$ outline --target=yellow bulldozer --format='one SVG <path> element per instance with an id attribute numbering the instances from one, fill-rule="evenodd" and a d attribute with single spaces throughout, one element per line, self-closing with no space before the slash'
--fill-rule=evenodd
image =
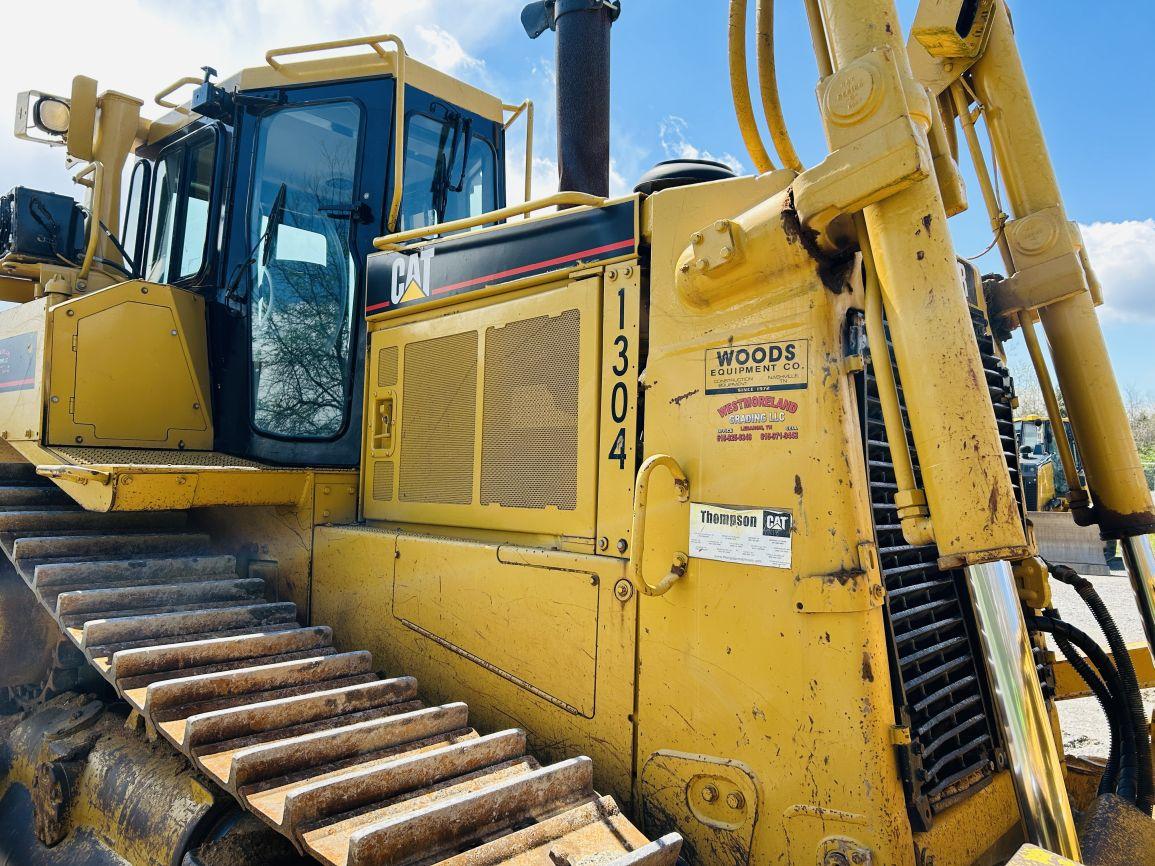
<path id="1" fill-rule="evenodd" d="M 1096 525 L 1090 519 L 1077 524 L 1071 512 L 1071 493 L 1073 485 L 1077 501 L 1086 501 L 1079 493 L 1085 484 L 1082 462 L 1071 432 L 1069 419 L 1063 416 L 1061 429 L 1067 441 L 1061 445 L 1055 427 L 1047 417 L 1028 413 L 1014 419 L 1024 500 L 1039 554 L 1046 560 L 1064 563 L 1085 575 L 1110 575 L 1112 562 L 1116 560 L 1114 539 L 1104 542 Z"/>
<path id="2" fill-rule="evenodd" d="M 533 199 L 528 143 L 524 203 L 506 201 L 506 149 L 534 112 L 433 70 L 390 34 L 269 50 L 263 64 L 220 79 L 213 70 L 175 82 L 150 105 L 79 75 L 68 94 L 22 93 L 16 134 L 66 152 L 84 201 L 16 186 L 0 209 L 0 388 L 0 686 L 0 860 L 3 864 L 533 866 L 953 866 L 1006 863 L 1150 864 L 1155 847 L 1150 732 L 1138 691 L 1151 667 L 1154 512 L 1095 313 L 1101 289 L 1060 197 L 1004 0 L 924 0 L 906 31 L 891 0 L 807 0 L 829 156 L 805 168 L 792 147 L 777 95 L 771 0 L 730 2 L 730 74 L 738 120 L 757 172 L 744 177 L 717 163 L 683 160 L 655 166 L 628 196 L 609 196 L 609 59 L 615 0 L 543 0 L 521 15 L 530 36 L 556 33 L 560 193 Z M 1040 560 L 1024 509 L 1004 336 L 1027 342 L 1055 419 L 1059 404 L 1035 326 L 1041 322 L 1086 473 L 1071 508 L 1123 548 L 1149 644 L 1129 651 L 1092 586 L 1062 564 Z M 969 150 L 1007 276 L 985 281 L 958 259 L 946 220 L 966 208 L 959 150 Z M 1104 761 L 1077 769 L 1064 755 L 1055 701 L 1077 691 L 1098 697 L 1112 741 Z M 1063 619 L 1050 600 L 1053 579 L 1073 584 L 1104 628 L 1106 647 Z M 755 66 L 773 148 L 759 134 L 747 66 Z M 749 18 L 757 17 L 756 63 L 747 53 Z"/>

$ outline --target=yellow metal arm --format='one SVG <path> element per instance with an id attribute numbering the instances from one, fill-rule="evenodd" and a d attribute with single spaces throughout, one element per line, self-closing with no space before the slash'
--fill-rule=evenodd
<path id="1" fill-rule="evenodd" d="M 638 590 L 649 596 L 662 596 L 679 580 L 684 576 L 689 560 L 684 552 L 675 552 L 673 563 L 668 573 L 655 585 L 649 584 L 644 577 L 643 568 L 646 512 L 648 501 L 650 476 L 656 468 L 665 468 L 673 477 L 678 493 L 678 502 L 689 501 L 689 482 L 682 468 L 672 456 L 665 454 L 658 454 L 647 458 L 639 469 L 635 486 L 631 532 L 632 551 L 628 566 L 628 576 Z"/>
<path id="2" fill-rule="evenodd" d="M 503 130 L 508 130 L 524 112 L 526 118 L 525 162 L 524 199 L 527 203 L 532 200 L 533 153 L 534 131 L 534 103 L 527 99 L 519 105 L 503 105 L 503 110 L 512 113 L 503 126 Z"/>
<path id="3" fill-rule="evenodd" d="M 434 237 L 504 220 L 516 216 L 555 206 L 577 207 L 602 207 L 607 200 L 598 196 L 575 192 L 560 192 L 553 195 L 461 219 L 431 226 L 412 229 L 376 238 L 372 244 L 379 250 L 394 250 L 404 243 L 414 240 Z"/>
<path id="4" fill-rule="evenodd" d="M 177 80 L 156 94 L 154 100 L 158 106 L 176 111 L 183 114 L 189 114 L 189 109 L 184 106 L 170 100 L 167 98 L 183 87 L 201 84 L 202 79 L 191 76 L 186 76 Z"/>

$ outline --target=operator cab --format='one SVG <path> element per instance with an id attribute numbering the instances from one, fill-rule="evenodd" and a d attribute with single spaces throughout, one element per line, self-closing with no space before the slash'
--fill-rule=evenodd
<path id="1" fill-rule="evenodd" d="M 207 300 L 217 450 L 276 464 L 352 467 L 358 462 L 365 327 L 361 316 L 365 261 L 375 238 L 394 230 L 416 229 L 495 210 L 505 206 L 503 106 L 500 101 L 394 52 L 291 63 L 270 60 L 269 67 L 248 69 L 217 85 L 206 78 L 193 101 L 206 115 L 182 106 L 152 126 L 148 142 L 136 150 L 120 237 L 132 276 L 195 290 Z M 400 112 L 396 91 L 398 79 L 406 82 Z M 404 125 L 400 135 L 394 126 L 400 113 Z"/>

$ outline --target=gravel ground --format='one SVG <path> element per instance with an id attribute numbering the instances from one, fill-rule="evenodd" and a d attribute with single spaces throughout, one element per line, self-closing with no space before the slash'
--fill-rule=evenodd
<path id="1" fill-rule="evenodd" d="M 1109 747 L 1107 724 L 1103 712 L 1093 697 L 1058 702 L 1058 708 L 1065 749 L 1069 754 L 1106 757 Z M 1129 579 L 1125 572 L 1116 572 L 1109 576 L 1089 576 L 1114 618 L 1125 640 L 1129 643 L 1142 641 L 1144 637 L 1141 622 Z M 1052 580 L 1052 589 L 1055 605 L 1064 619 L 1090 635 L 1106 649 L 1106 640 L 1086 605 L 1073 589 Z M 1155 710 L 1155 688 L 1143 692 L 1148 716 Z"/>

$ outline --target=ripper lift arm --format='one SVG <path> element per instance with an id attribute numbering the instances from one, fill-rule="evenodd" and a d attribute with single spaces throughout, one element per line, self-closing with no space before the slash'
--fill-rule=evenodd
<path id="1" fill-rule="evenodd" d="M 1076 479 L 1071 496 L 1074 516 L 1081 525 L 1097 524 L 1104 539 L 1120 539 L 1150 648 L 1155 649 L 1155 603 L 1151 551 L 1144 537 L 1155 530 L 1155 511 L 1094 307 L 1101 303 L 1100 289 L 1076 224 L 1068 219 L 1014 35 L 1013 24 L 1005 0 L 935 2 L 924 0 L 914 24 L 908 48 L 915 74 L 939 101 L 944 117 L 960 120 L 976 170 L 995 236 L 1008 276 L 990 297 L 992 317 L 1005 317 L 1019 326 L 1033 362 L 1054 428 L 1063 430 L 1058 398 L 1035 331 L 1035 321 L 1042 321 L 1052 361 L 1086 473 L 1087 491 L 1078 489 L 1073 455 L 1064 436 L 1059 438 L 1060 456 L 1069 477 Z M 1010 214 L 1005 213 L 975 131 L 975 120 L 983 117 L 992 140 L 992 159 L 1002 179 Z"/>

